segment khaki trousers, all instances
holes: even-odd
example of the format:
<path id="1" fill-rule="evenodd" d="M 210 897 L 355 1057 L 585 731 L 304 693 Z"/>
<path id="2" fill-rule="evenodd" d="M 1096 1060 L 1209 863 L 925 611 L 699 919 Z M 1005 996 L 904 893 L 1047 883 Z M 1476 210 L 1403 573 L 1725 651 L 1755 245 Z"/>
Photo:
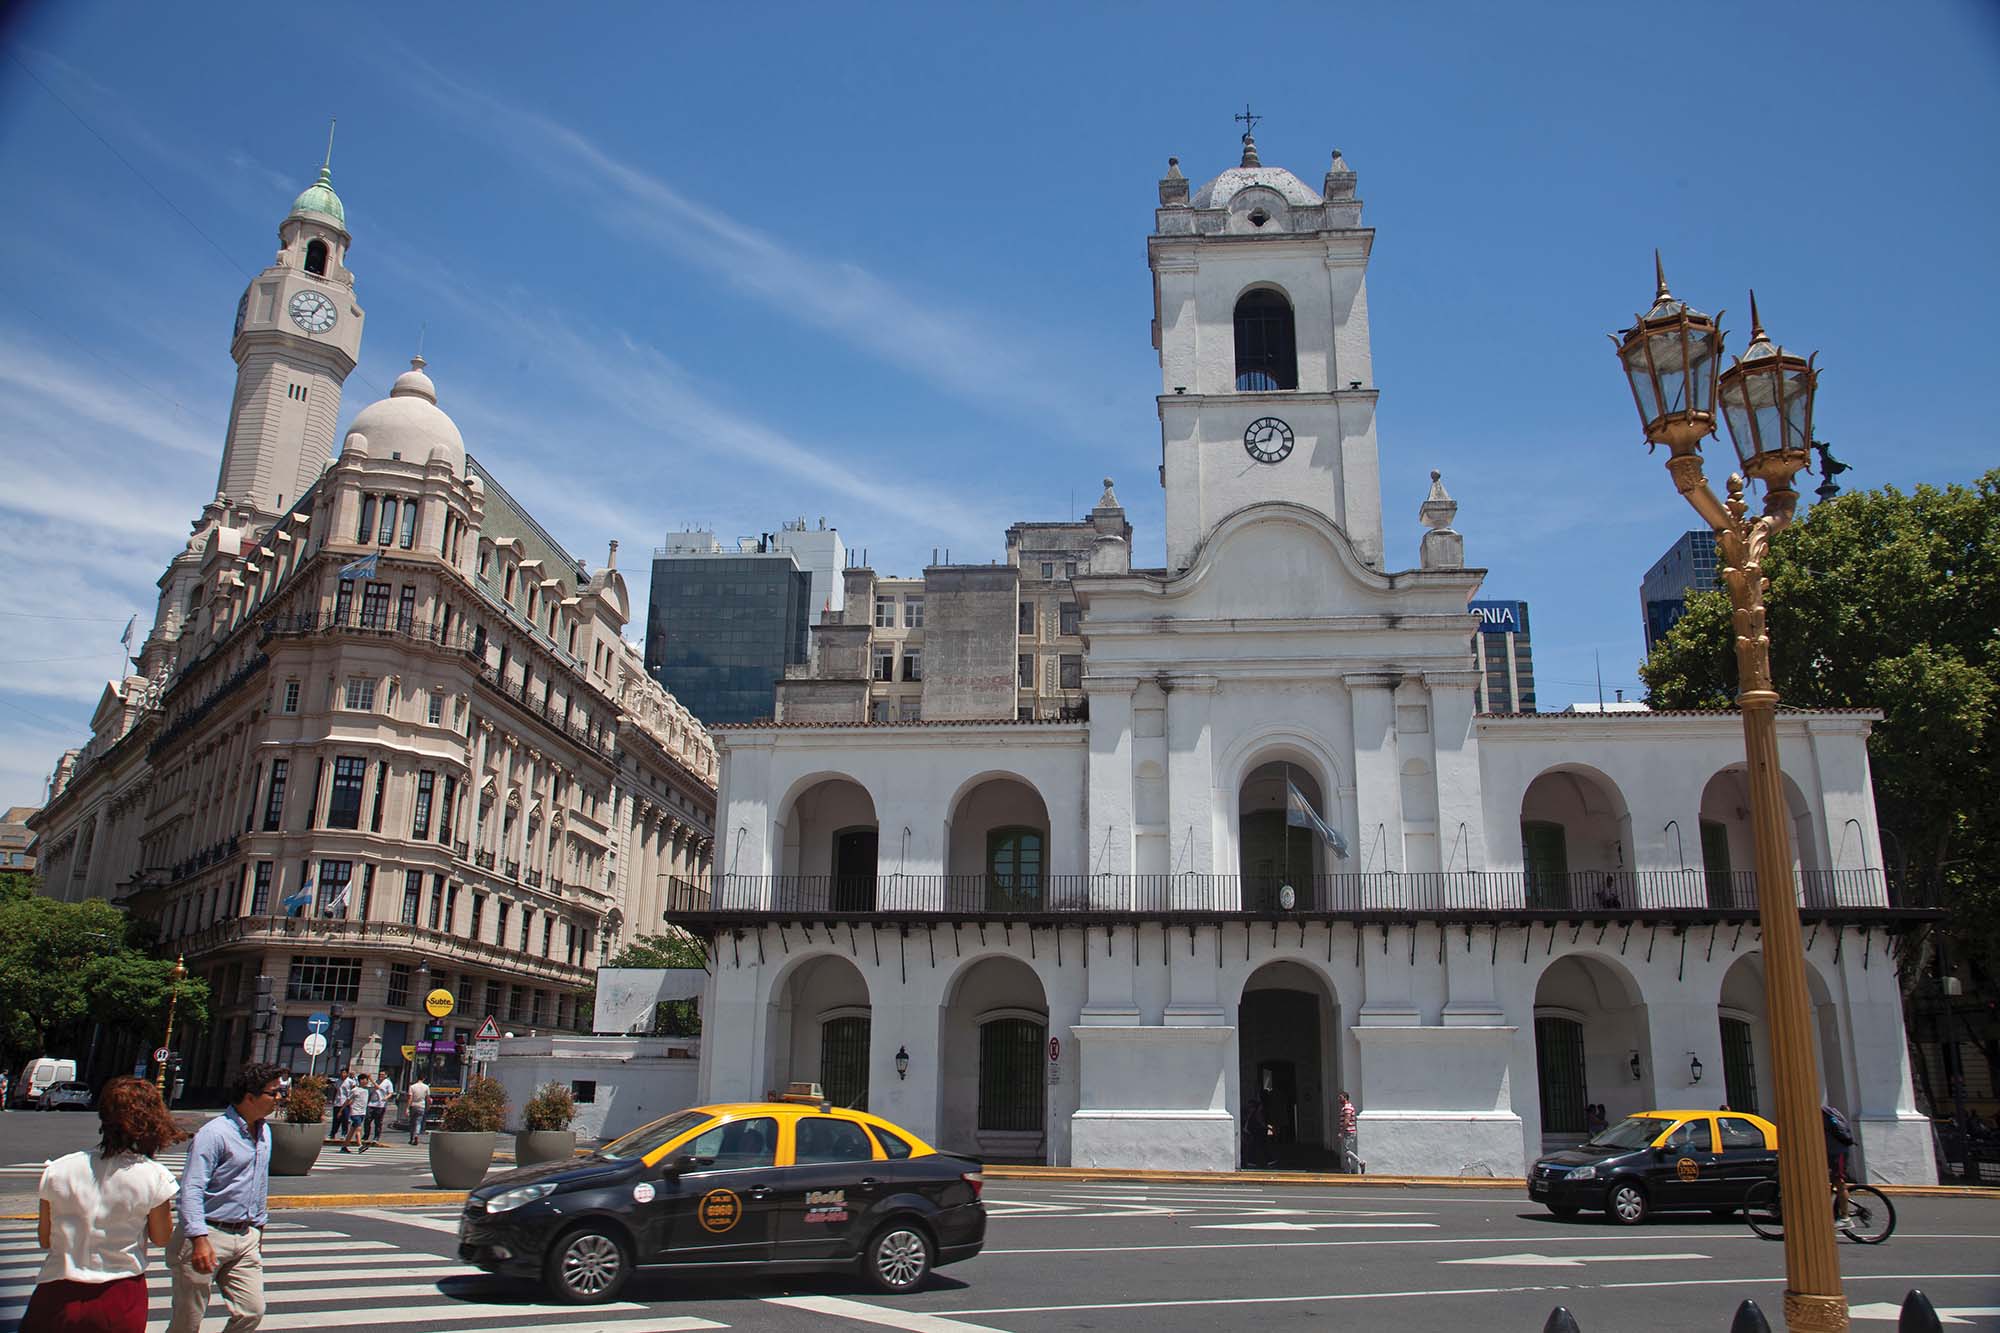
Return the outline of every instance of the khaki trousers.
<path id="1" fill-rule="evenodd" d="M 202 1275 L 192 1268 L 192 1245 L 177 1224 L 164 1255 L 172 1280 L 172 1311 L 167 1333 L 199 1333 L 213 1287 L 218 1287 L 230 1313 L 222 1333 L 255 1333 L 265 1314 L 264 1272 L 261 1257 L 261 1229 L 254 1228 L 240 1233 L 211 1230 L 207 1237 L 217 1258 L 214 1272 Z"/>

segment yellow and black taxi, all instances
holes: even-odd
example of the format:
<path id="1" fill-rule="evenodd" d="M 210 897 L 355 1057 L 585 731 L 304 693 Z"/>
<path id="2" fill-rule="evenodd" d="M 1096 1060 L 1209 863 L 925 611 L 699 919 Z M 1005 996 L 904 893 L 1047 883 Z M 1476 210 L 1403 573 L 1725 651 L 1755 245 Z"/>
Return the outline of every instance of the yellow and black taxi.
<path id="1" fill-rule="evenodd" d="M 1582 1145 L 1545 1155 L 1535 1162 L 1528 1176 L 1529 1196 L 1558 1216 L 1571 1216 L 1583 1210 L 1601 1210 L 1616 1223 L 1635 1225 L 1655 1211 L 1711 1210 L 1724 1215 L 1741 1207 L 1753 1184 L 1777 1175 L 1778 1139 L 1775 1125 L 1755 1115 L 1729 1111 L 1657 1110 L 1634 1114 L 1598 1133 Z"/>
<path id="2" fill-rule="evenodd" d="M 808 1093 L 784 1101 L 700 1106 L 659 1119 L 585 1156 L 519 1170 L 487 1181 L 469 1194 L 459 1229 L 459 1256 L 487 1271 L 540 1278 L 560 1302 L 587 1303 L 611 1300 L 638 1268 L 701 1270 L 758 1267 L 781 1271 L 856 1270 L 878 1290 L 895 1295 L 916 1289 L 932 1268 L 973 1257 L 983 1246 L 986 1225 L 981 1161 L 936 1150 L 908 1131 L 864 1112 L 834 1108 Z"/>

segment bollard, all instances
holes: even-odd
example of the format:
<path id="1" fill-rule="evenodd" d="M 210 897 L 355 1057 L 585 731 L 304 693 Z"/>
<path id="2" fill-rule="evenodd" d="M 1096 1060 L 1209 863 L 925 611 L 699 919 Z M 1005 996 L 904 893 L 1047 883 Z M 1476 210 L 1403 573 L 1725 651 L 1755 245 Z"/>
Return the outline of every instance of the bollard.
<path id="1" fill-rule="evenodd" d="M 1738 1308 L 1729 1329 L 1729 1333 L 1772 1333 L 1769 1323 L 1754 1300 L 1745 1299 Z"/>
<path id="2" fill-rule="evenodd" d="M 1932 1303 L 1920 1289 L 1910 1289 L 1902 1306 L 1898 1320 L 1898 1333 L 1941 1333 L 1941 1321 Z"/>
<path id="3" fill-rule="evenodd" d="M 1542 1333 L 1581 1333 L 1580 1327 L 1566 1307 L 1558 1306 L 1552 1311 L 1543 1328 Z"/>

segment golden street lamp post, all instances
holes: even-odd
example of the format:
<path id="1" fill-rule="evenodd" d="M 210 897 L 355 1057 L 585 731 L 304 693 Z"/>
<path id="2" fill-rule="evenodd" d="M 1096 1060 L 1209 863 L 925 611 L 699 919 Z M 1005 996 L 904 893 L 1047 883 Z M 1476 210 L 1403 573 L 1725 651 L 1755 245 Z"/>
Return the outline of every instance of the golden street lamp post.
<path id="1" fill-rule="evenodd" d="M 1790 1330 L 1846 1330 L 1850 1324 L 1836 1254 L 1816 1057 L 1775 730 L 1777 694 L 1772 686 L 1763 565 L 1770 537 L 1788 525 L 1797 507 L 1793 479 L 1808 463 L 1816 370 L 1811 361 L 1785 352 L 1766 337 L 1752 299 L 1752 344 L 1726 371 L 1721 369 L 1722 335 L 1717 322 L 1671 296 L 1656 254 L 1657 301 L 1628 329 L 1614 337 L 1650 443 L 1669 446 L 1668 469 L 1677 488 L 1716 533 L 1720 566 L 1731 598 L 1748 774 L 1767 1006 L 1776 1086 L 1781 1198 L 1788 1201 L 1784 1241 L 1787 1279 L 1783 1315 Z M 1742 465 L 1729 479 L 1727 500 L 1716 498 L 1704 476 L 1701 442 L 1715 431 L 1717 400 Z M 1745 498 L 1745 477 L 1765 487 L 1764 512 L 1752 516 Z"/>
<path id="2" fill-rule="evenodd" d="M 165 1031 L 160 1049 L 167 1054 L 159 1060 L 156 1082 L 164 1101 L 167 1096 L 167 1073 L 171 1058 L 171 1041 L 179 984 L 188 975 L 184 965 L 184 956 L 177 956 L 176 963 L 169 973 L 170 989 L 169 1007 Z"/>

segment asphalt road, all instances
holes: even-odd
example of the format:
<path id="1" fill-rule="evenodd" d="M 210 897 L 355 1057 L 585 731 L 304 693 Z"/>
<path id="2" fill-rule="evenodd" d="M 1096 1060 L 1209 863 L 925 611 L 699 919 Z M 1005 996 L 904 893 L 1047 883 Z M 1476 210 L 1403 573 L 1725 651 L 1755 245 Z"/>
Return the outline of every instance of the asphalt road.
<path id="1" fill-rule="evenodd" d="M 1700 1216 L 1625 1229 L 1586 1219 L 1560 1223 L 1512 1192 L 1217 1184 L 1180 1186 L 994 1181 L 986 1193 L 993 1217 L 985 1253 L 939 1272 L 925 1290 L 903 1299 L 880 1298 L 851 1278 L 641 1276 L 616 1305 L 591 1309 L 550 1305 L 537 1288 L 476 1273 L 455 1260 L 455 1208 L 288 1211 L 276 1217 L 266 1248 L 272 1306 L 263 1329 L 390 1333 L 401 1324 L 444 1333 L 650 1333 L 723 1328 L 788 1332 L 874 1326 L 942 1333 L 970 1330 L 1263 1330 L 1299 1327 L 1537 1333 L 1556 1304 L 1568 1306 L 1584 1330 L 1726 1330 L 1737 1302 L 1754 1297 L 1779 1328 L 1782 1250 L 1741 1225 Z M 1857 1329 L 1894 1329 L 1893 1309 L 1910 1286 L 1922 1286 L 1942 1309 L 1985 1309 L 1952 1327 L 2000 1329 L 2000 1201 L 1904 1197 L 1896 1235 L 1883 1247 L 1840 1247 Z M 22 1223 L 0 1228 L 0 1329 L 11 1327 L 32 1281 L 36 1252 Z M 165 1320 L 165 1281 L 155 1273 L 154 1318 Z"/>

